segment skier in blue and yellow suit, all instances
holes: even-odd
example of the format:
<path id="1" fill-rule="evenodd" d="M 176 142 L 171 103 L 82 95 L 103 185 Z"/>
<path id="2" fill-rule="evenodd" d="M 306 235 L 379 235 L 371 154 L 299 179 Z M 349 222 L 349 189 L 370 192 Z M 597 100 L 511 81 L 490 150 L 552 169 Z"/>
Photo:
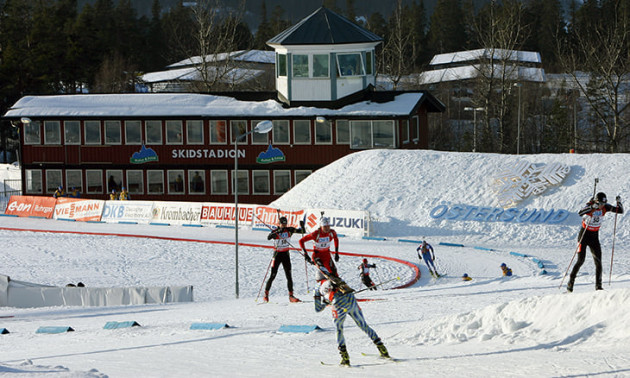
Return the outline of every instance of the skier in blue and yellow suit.
<path id="1" fill-rule="evenodd" d="M 381 357 L 389 358 L 388 352 L 385 346 L 377 334 L 366 322 L 362 312 L 356 300 L 355 295 L 351 292 L 343 293 L 337 288 L 333 282 L 329 279 L 322 282 L 319 289 L 315 291 L 314 301 L 316 313 L 324 310 L 327 305 L 330 303 L 337 334 L 337 338 L 338 348 L 341 355 L 341 365 L 349 365 L 350 363 L 343 332 L 343 327 L 347 314 L 353 319 L 359 328 L 367 334 L 377 347 Z"/>

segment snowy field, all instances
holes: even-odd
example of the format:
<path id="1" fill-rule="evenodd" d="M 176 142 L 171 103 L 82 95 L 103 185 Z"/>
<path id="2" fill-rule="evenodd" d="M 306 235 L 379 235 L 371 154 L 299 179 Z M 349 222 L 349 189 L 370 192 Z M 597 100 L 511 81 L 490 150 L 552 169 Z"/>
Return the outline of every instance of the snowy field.
<path id="1" fill-rule="evenodd" d="M 296 295 L 305 302 L 289 303 L 282 268 L 274 282 L 269 305 L 255 301 L 271 257 L 271 249 L 253 246 L 239 246 L 239 299 L 235 298 L 234 244 L 214 244 L 116 236 L 6 230 L 15 229 L 126 234 L 234 242 L 234 229 L 100 224 L 0 217 L 0 271 L 13 279 L 51 285 L 82 282 L 91 287 L 194 285 L 195 303 L 110 307 L 0 308 L 0 326 L 11 332 L 0 336 L 0 376 L 75 377 L 338 377 L 373 377 L 604 376 L 630 376 L 630 231 L 625 213 L 616 219 L 614 266 L 610 269 L 615 214 L 606 214 L 600 236 L 603 251 L 604 291 L 594 291 L 594 265 L 589 253 L 571 294 L 559 287 L 575 250 L 579 219 L 574 214 L 558 225 L 435 219 L 429 215 L 436 206 L 459 204 L 498 208 L 496 194 L 490 189 L 491 179 L 502 168 L 523 161 L 539 164 L 563 163 L 571 168 L 563 183 L 524 200 L 518 207 L 576 211 L 592 196 L 594 177 L 600 178 L 597 190 L 606 192 L 610 201 L 618 194 L 625 198 L 630 194 L 630 155 L 504 155 L 418 151 L 367 151 L 348 156 L 314 173 L 272 205 L 282 209 L 317 207 L 368 210 L 372 216 L 372 235 L 387 238 L 383 241 L 345 237 L 340 239 L 340 273 L 353 288 L 361 288 L 357 268 L 362 258 L 343 253 L 363 254 L 378 266 L 371 274 L 376 283 L 400 277 L 385 289 L 413 280 L 413 271 L 404 265 L 370 256 L 390 256 L 418 264 L 423 277 L 409 289 L 360 292 L 357 298 L 374 300 L 360 303 L 366 318 L 399 362 L 387 362 L 361 353 L 377 353 L 369 339 L 349 319 L 346 323 L 346 339 L 353 367 L 323 366 L 320 362 L 335 364 L 339 361 L 330 311 L 314 312 L 312 300 L 314 271 L 309 267 L 307 284 L 303 259 L 295 252 L 292 261 Z M 424 239 L 434 246 L 438 270 L 446 276 L 434 280 L 416 257 L 415 244 L 399 241 Z M 239 242 L 269 247 L 265 232 L 240 229 Z M 281 325 L 317 325 L 323 329 L 307 334 L 277 332 Z M 225 322 L 231 327 L 213 331 L 188 329 L 193 322 Z M 35 334 L 40 326 L 70 326 L 76 331 L 55 335 Z M 107 321 L 137 321 L 142 327 L 113 330 L 102 329 Z M 502 277 L 499 266 L 504 261 L 514 272 L 514 277 Z M 464 283 L 460 277 L 466 272 L 474 279 Z M 541 259 L 546 275 L 532 259 Z M 527 259 L 508 253 L 527 254 Z M 463 244 L 450 247 L 439 243 Z"/>

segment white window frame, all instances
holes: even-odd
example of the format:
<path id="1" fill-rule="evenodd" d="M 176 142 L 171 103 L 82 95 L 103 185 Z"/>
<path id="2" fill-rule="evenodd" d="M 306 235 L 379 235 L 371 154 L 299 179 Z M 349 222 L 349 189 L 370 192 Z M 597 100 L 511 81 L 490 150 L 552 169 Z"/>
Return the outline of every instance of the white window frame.
<path id="1" fill-rule="evenodd" d="M 210 186 L 211 194 L 214 195 L 225 195 L 229 194 L 230 185 L 230 181 L 228 175 L 228 171 L 226 170 L 211 170 L 210 177 Z M 222 174 L 224 179 L 225 179 L 225 191 L 216 191 L 215 189 L 213 177 L 214 177 L 215 173 L 220 174 Z"/>
<path id="2" fill-rule="evenodd" d="M 272 139 L 274 145 L 289 145 L 291 141 L 291 129 L 289 120 L 273 120 Z M 286 128 L 286 140 L 276 140 L 277 130 L 280 130 L 280 125 L 286 125 L 285 130 Z"/>
<path id="3" fill-rule="evenodd" d="M 186 194 L 186 182 L 185 171 L 182 169 L 175 170 L 167 170 L 167 174 L 168 194 L 171 195 L 182 195 Z M 175 188 L 171 189 L 171 178 L 173 178 L 173 187 L 176 182 L 177 176 L 181 176 L 182 180 L 182 186 L 181 191 L 176 191 Z"/>
<path id="4" fill-rule="evenodd" d="M 293 143 L 297 145 L 311 145 L 312 143 L 312 133 L 311 120 L 306 119 L 308 120 L 301 119 L 297 120 L 293 120 Z M 298 134 L 296 131 L 296 122 L 309 124 L 308 125 L 308 141 L 306 142 L 298 142 L 295 138 Z"/>
<path id="5" fill-rule="evenodd" d="M 127 120 L 124 122 L 125 134 L 125 144 L 128 145 L 141 145 L 143 141 L 142 133 L 143 129 L 142 125 L 142 121 L 138 120 Z M 133 127 L 137 127 L 139 132 L 140 139 L 136 142 L 137 141 L 130 142 L 129 140 L 127 130 L 129 126 L 129 128 Z"/>
<path id="6" fill-rule="evenodd" d="M 291 171 L 289 170 L 274 170 L 273 174 L 274 180 L 274 194 L 276 195 L 283 194 L 287 192 L 292 188 L 291 183 Z M 280 173 L 285 174 L 288 176 L 289 181 L 287 189 L 285 192 L 281 192 L 277 190 L 278 188 L 277 189 L 278 176 Z"/>
<path id="7" fill-rule="evenodd" d="M 295 170 L 293 180 L 294 178 L 294 186 L 298 185 L 299 183 L 305 179 L 305 178 L 301 180 L 298 181 L 298 174 L 308 173 L 307 177 L 311 175 L 312 174 L 312 170 Z"/>
<path id="8" fill-rule="evenodd" d="M 338 145 L 350 145 L 350 121 L 346 119 L 342 119 L 340 120 L 335 120 L 335 143 Z M 339 137 L 340 134 L 339 129 L 339 122 L 343 123 L 345 122 L 347 127 L 348 141 L 346 142 L 340 142 Z"/>
<path id="9" fill-rule="evenodd" d="M 333 143 L 332 128 L 332 124 L 330 121 L 326 120 L 324 122 L 318 123 L 320 122 L 315 122 L 314 137 L 314 144 L 317 145 L 332 145 Z M 330 135 L 330 141 L 328 142 L 319 142 L 317 139 L 317 130 L 318 126 L 323 126 L 326 125 L 329 127 Z"/>
<path id="10" fill-rule="evenodd" d="M 41 194 L 43 190 L 43 179 L 42 170 L 40 169 L 26 169 L 25 172 L 26 183 L 25 187 L 26 189 L 26 193 Z M 33 190 L 33 181 L 34 183 L 33 176 L 37 173 L 39 176 L 39 191 L 35 190 Z M 30 182 L 29 180 L 30 177 Z"/>
<path id="11" fill-rule="evenodd" d="M 66 183 L 68 187 L 66 188 L 66 192 L 70 191 L 72 187 L 77 187 L 77 185 L 71 185 L 70 183 L 69 174 L 72 173 L 78 173 L 79 175 L 79 182 L 80 180 L 78 187 L 79 190 L 82 194 L 84 192 L 83 187 L 83 171 L 79 169 L 68 169 L 65 171 L 66 177 Z"/>
<path id="12" fill-rule="evenodd" d="M 187 120 L 186 123 L 186 140 L 188 145 L 203 145 L 204 143 L 204 124 L 203 120 Z M 197 125 L 200 129 L 201 139 L 200 141 L 191 141 L 190 134 L 191 126 L 197 127 Z"/>
<path id="13" fill-rule="evenodd" d="M 164 140 L 163 135 L 163 124 L 161 120 L 146 120 L 145 123 L 145 141 L 146 145 L 162 145 Z M 149 126 L 156 126 L 154 125 L 158 123 L 159 123 L 159 141 L 149 141 L 149 134 L 148 130 Z"/>
<path id="14" fill-rule="evenodd" d="M 67 145 L 80 145 L 81 143 L 81 125 L 80 121 L 74 120 L 67 120 L 65 121 L 64 122 L 64 144 Z M 74 125 L 77 126 L 78 136 L 78 140 L 75 142 L 70 141 L 68 137 L 68 130 L 70 125 Z"/>
<path id="15" fill-rule="evenodd" d="M 227 145 L 230 138 L 230 128 L 229 124 L 227 120 L 210 120 L 208 124 L 209 136 L 209 144 L 214 145 Z M 222 122 L 225 128 L 224 140 L 223 142 L 219 141 L 213 141 L 212 138 L 213 134 L 212 129 L 213 124 L 217 126 Z"/>
<path id="16" fill-rule="evenodd" d="M 104 122 L 105 136 L 105 144 L 108 145 L 121 145 L 122 143 L 122 137 L 121 122 L 119 121 L 107 120 Z M 119 138 L 117 142 L 112 142 L 108 141 L 108 136 L 110 127 L 117 129 Z"/>
<path id="17" fill-rule="evenodd" d="M 238 175 L 237 179 L 241 178 L 245 180 L 239 180 L 238 191 L 239 189 L 238 195 L 250 195 L 250 187 L 249 182 L 250 184 L 249 170 L 239 169 L 238 171 Z M 232 177 L 231 184 L 232 184 L 231 189 L 232 194 L 236 193 L 235 192 L 235 170 L 231 170 L 231 179 Z M 246 185 L 241 186 L 241 181 L 245 181 Z M 243 190 L 243 186 L 246 188 Z"/>
<path id="18" fill-rule="evenodd" d="M 62 138 L 61 131 L 61 122 L 59 121 L 54 121 L 50 120 L 48 121 L 44 121 L 44 144 L 47 145 L 61 145 Z M 49 138 L 49 133 L 47 130 L 47 126 L 52 126 L 56 128 L 56 132 L 58 136 L 58 141 L 50 141 Z"/>
<path id="19" fill-rule="evenodd" d="M 91 194 L 102 194 L 105 188 L 103 177 L 103 170 L 97 170 L 89 169 L 87 170 L 86 171 L 86 177 L 85 175 L 86 180 L 85 187 L 86 193 Z M 89 177 L 90 179 L 90 173 L 94 173 L 94 172 L 98 173 L 98 178 L 99 176 L 101 189 L 100 191 L 90 191 L 90 182 Z"/>
<path id="20" fill-rule="evenodd" d="M 42 141 L 42 129 L 40 121 L 33 121 L 24 125 L 24 145 L 41 145 Z M 36 131 L 37 137 L 28 137 L 30 131 Z"/>
<path id="21" fill-rule="evenodd" d="M 88 145 L 101 145 L 102 143 L 102 128 L 101 121 L 90 120 L 86 120 L 85 122 L 84 120 L 84 132 L 85 144 Z M 98 141 L 88 141 L 87 136 L 88 138 L 88 131 L 87 133 L 88 126 L 94 127 L 96 124 L 98 124 Z"/>
<path id="22" fill-rule="evenodd" d="M 165 124 L 166 136 L 166 145 L 184 145 L 183 126 L 183 120 L 166 120 Z M 175 140 L 171 140 L 171 137 L 169 137 L 169 126 L 174 126 L 177 128 L 176 133 Z M 177 135 L 179 135 L 179 140 L 177 140 Z"/>
<path id="23" fill-rule="evenodd" d="M 68 189 L 64 187 L 63 181 L 63 177 L 62 170 L 60 169 L 48 169 L 45 171 L 46 179 L 46 193 L 54 193 L 57 189 L 59 186 L 63 186 L 65 191 Z M 49 181 L 55 181 L 50 179 L 50 176 L 52 176 L 52 174 L 58 175 L 59 180 L 59 184 L 57 182 L 51 190 L 49 186 Z"/>
<path id="24" fill-rule="evenodd" d="M 150 195 L 161 195 L 165 193 L 164 190 L 165 186 L 164 185 L 164 171 L 162 170 L 148 170 L 146 171 L 147 187 L 147 194 Z M 151 191 L 151 184 L 155 183 L 149 180 L 151 172 L 152 173 L 158 173 L 160 174 L 162 190 L 160 192 L 156 191 Z"/>
<path id="25" fill-rule="evenodd" d="M 270 193 L 270 171 L 268 170 L 252 170 L 252 194 L 255 195 L 269 195 Z M 256 180 L 257 176 L 266 176 L 266 191 L 257 191 L 256 186 Z"/>
<path id="26" fill-rule="evenodd" d="M 206 186 L 207 188 L 206 181 L 205 170 L 199 169 L 189 169 L 188 172 L 188 194 L 193 195 L 204 195 L 206 192 Z M 193 191 L 193 190 L 192 186 L 193 182 L 192 180 L 196 172 L 199 172 L 199 175 L 201 178 L 203 186 L 203 190 L 201 192 Z"/>
<path id="27" fill-rule="evenodd" d="M 126 184 L 125 186 L 126 188 L 130 195 L 131 194 L 135 194 L 139 195 L 144 194 L 144 171 L 142 170 L 127 170 L 125 173 L 127 186 Z M 132 191 L 131 188 L 131 184 L 133 181 L 129 179 L 131 173 L 138 174 L 139 172 L 140 182 L 140 190 L 138 191 Z"/>

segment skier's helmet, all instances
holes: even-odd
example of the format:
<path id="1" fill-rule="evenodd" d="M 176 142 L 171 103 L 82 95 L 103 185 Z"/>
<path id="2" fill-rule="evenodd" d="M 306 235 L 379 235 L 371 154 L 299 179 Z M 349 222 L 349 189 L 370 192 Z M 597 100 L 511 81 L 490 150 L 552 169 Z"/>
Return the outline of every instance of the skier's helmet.
<path id="1" fill-rule="evenodd" d="M 327 217 L 322 217 L 320 221 L 320 226 L 324 227 L 326 226 L 330 226 L 330 219 Z"/>
<path id="2" fill-rule="evenodd" d="M 363 263 L 367 263 L 367 259 L 365 257 L 363 260 Z"/>
<path id="3" fill-rule="evenodd" d="M 504 263 L 503 263 L 499 266 L 502 268 L 504 268 L 508 266 Z"/>
<path id="4" fill-rule="evenodd" d="M 604 205 L 607 201 L 607 198 L 605 193 L 602 192 L 598 192 L 596 196 L 597 202 L 604 203 Z"/>
<path id="5" fill-rule="evenodd" d="M 282 224 L 287 224 L 288 222 L 287 218 L 283 216 L 284 217 L 280 217 L 279 219 L 279 223 Z"/>
<path id="6" fill-rule="evenodd" d="M 59 191 L 63 190 L 63 188 L 64 187 L 60 186 L 58 188 Z"/>
<path id="7" fill-rule="evenodd" d="M 469 277 L 468 276 L 467 272 L 466 274 L 465 272 L 462 277 L 465 278 Z"/>

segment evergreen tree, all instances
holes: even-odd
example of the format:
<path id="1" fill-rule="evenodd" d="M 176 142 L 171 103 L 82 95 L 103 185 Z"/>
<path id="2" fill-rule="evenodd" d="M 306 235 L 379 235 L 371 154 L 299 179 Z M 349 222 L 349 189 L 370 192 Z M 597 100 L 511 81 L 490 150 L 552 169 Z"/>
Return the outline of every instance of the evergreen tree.
<path id="1" fill-rule="evenodd" d="M 460 0 L 438 0 L 433 13 L 430 19 L 430 26 L 428 34 L 428 40 L 430 49 L 435 53 L 441 53 L 465 50 L 467 38 L 464 23 L 464 15 Z"/>

